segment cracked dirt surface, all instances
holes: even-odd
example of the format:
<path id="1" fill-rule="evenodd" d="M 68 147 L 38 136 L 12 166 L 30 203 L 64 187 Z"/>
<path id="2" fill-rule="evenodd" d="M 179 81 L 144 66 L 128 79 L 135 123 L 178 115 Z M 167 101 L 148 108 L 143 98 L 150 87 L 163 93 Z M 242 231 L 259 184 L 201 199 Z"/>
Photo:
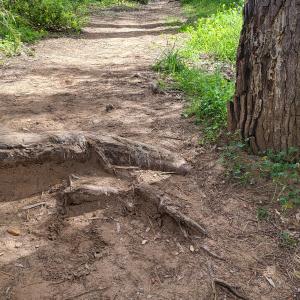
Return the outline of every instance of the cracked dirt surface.
<path id="1" fill-rule="evenodd" d="M 216 149 L 204 149 L 198 145 L 199 130 L 190 119 L 181 119 L 184 101 L 178 92 L 154 93 L 151 87 L 157 76 L 150 67 L 166 45 L 168 38 L 174 38 L 178 27 L 176 22 L 166 22 L 171 18 L 182 18 L 177 1 L 153 1 L 139 10 L 123 11 L 113 9 L 94 13 L 89 24 L 80 36 L 46 39 L 34 46 L 34 56 L 22 56 L 9 60 L 0 70 L 0 96 L 1 134 L 14 132 L 37 133 L 57 131 L 74 131 L 113 134 L 165 148 L 182 156 L 193 166 L 192 172 L 183 176 L 157 171 L 133 169 L 126 171 L 128 179 L 151 184 L 170 197 L 177 207 L 204 226 L 208 232 L 208 237 L 190 235 L 173 221 L 144 204 L 132 212 L 122 206 L 109 203 L 70 207 L 67 214 L 63 213 L 57 196 L 69 183 L 69 173 L 85 178 L 106 176 L 92 162 L 63 165 L 44 164 L 38 172 L 34 172 L 39 165 L 0 170 L 0 176 L 4 182 L 14 171 L 18 180 L 5 183 L 20 196 L 0 201 L 0 299 L 217 299 L 238 299 L 222 286 L 211 287 L 215 278 L 225 281 L 248 299 L 294 299 L 299 284 L 290 274 L 300 265 L 296 255 L 279 247 L 276 231 L 271 223 L 258 222 L 254 204 L 269 200 L 268 192 L 237 186 L 226 181 L 223 167 L 218 163 L 219 155 Z M 10 235 L 6 230 L 15 228 L 21 235 Z M 44 186 L 43 192 L 35 193 L 35 186 Z M 41 206 L 25 209 L 28 205 L 41 202 Z M 59 184 L 53 179 L 64 178 Z"/>

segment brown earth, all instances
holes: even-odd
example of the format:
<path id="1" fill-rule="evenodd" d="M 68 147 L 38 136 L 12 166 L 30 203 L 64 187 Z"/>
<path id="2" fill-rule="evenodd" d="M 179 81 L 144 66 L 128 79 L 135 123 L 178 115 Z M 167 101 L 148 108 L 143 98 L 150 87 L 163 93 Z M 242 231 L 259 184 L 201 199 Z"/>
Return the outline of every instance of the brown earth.
<path id="1" fill-rule="evenodd" d="M 122 170 L 122 177 L 109 175 L 92 159 L 88 161 L 68 161 L 63 163 L 43 161 L 0 168 L 1 187 L 0 218 L 0 299 L 234 299 L 238 299 L 234 291 L 248 299 L 293 299 L 299 296 L 294 274 L 300 267 L 300 259 L 295 253 L 278 245 L 278 235 L 281 224 L 257 221 L 255 205 L 268 201 L 272 195 L 264 188 L 243 187 L 225 180 L 225 171 L 220 164 L 218 149 L 199 147 L 199 129 L 189 120 L 180 118 L 185 103 L 178 92 L 156 93 L 153 88 L 157 76 L 150 67 L 171 39 L 176 36 L 177 24 L 166 21 L 171 17 L 181 18 L 180 7 L 176 1 L 156 1 L 140 9 L 127 11 L 115 9 L 94 13 L 90 23 L 81 35 L 47 39 L 34 46 L 34 56 L 23 55 L 10 60 L 0 69 L 1 138 L 16 132 L 30 135 L 61 131 L 100 134 L 114 134 L 167 149 L 183 157 L 194 168 L 185 176 L 160 171 L 134 169 Z M 146 197 L 132 194 L 132 185 L 145 182 L 163 193 L 177 208 L 206 228 L 208 236 L 193 234 L 150 204 Z M 91 189 L 94 197 L 97 184 L 104 184 L 122 189 L 126 193 L 86 203 L 87 196 L 73 200 L 83 202 L 79 206 L 61 202 L 62 191 L 73 186 L 72 180 Z M 137 207 L 131 211 L 122 201 L 137 200 Z M 233 288 L 233 292 L 223 287 L 217 280 L 225 281 Z M 24 209 L 29 205 L 41 202 L 40 206 Z M 16 148 L 24 149 L 21 140 Z"/>

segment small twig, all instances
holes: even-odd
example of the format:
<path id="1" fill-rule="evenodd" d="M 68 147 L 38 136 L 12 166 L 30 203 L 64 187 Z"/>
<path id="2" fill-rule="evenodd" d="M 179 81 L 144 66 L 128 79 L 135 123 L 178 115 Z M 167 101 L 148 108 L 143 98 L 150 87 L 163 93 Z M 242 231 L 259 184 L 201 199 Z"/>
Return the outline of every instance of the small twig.
<path id="1" fill-rule="evenodd" d="M 39 206 L 46 205 L 46 202 L 40 202 L 35 204 L 34 204 L 23 207 L 22 210 L 27 210 L 38 207 Z"/>
<path id="2" fill-rule="evenodd" d="M 124 170 L 122 169 L 127 170 L 137 170 L 141 169 L 139 167 L 131 166 L 119 166 L 113 165 L 114 170 L 115 169 L 119 169 Z"/>
<path id="3" fill-rule="evenodd" d="M 161 135 L 158 137 L 163 138 L 178 140 L 182 141 L 184 139 L 181 138 L 169 136 Z"/>
<path id="4" fill-rule="evenodd" d="M 244 300 L 248 300 L 248 298 L 247 298 L 239 293 L 239 292 L 236 291 L 236 289 L 226 282 L 222 280 L 216 279 L 213 280 L 215 285 L 218 285 L 224 288 L 225 288 L 235 296 L 240 299 Z"/>
<path id="5" fill-rule="evenodd" d="M 224 261 L 226 260 L 225 258 L 218 255 L 212 252 L 205 246 L 200 245 L 199 248 L 203 250 L 207 253 L 214 258 Z"/>
<path id="6" fill-rule="evenodd" d="M 158 280 L 161 285 L 162 283 L 162 282 L 159 276 L 157 271 L 157 267 L 155 267 L 155 273 Z"/>
<path id="7" fill-rule="evenodd" d="M 278 185 L 276 184 L 274 192 L 271 203 L 273 203 L 274 202 L 277 191 L 277 189 Z"/>
<path id="8" fill-rule="evenodd" d="M 217 294 L 215 282 L 216 281 L 212 280 L 211 285 L 212 285 L 213 295 L 213 299 L 216 300 L 217 300 Z"/>
<path id="9" fill-rule="evenodd" d="M 158 174 L 163 175 L 177 175 L 177 173 L 175 172 L 161 172 Z"/>
<path id="10" fill-rule="evenodd" d="M 69 300 L 76 299 L 89 294 L 96 292 L 101 292 L 109 288 L 110 287 L 104 287 L 106 288 L 96 289 L 90 290 L 74 296 L 72 296 L 64 300 Z"/>

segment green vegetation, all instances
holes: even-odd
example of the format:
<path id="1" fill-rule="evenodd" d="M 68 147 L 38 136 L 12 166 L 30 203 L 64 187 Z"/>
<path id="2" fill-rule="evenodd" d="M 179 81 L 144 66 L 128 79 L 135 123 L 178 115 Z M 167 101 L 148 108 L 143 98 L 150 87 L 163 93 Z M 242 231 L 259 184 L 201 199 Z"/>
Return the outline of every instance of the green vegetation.
<path id="1" fill-rule="evenodd" d="M 190 26 L 186 29 L 190 36 L 187 46 L 186 52 L 191 56 L 199 57 L 199 53 L 203 53 L 211 55 L 215 58 L 222 61 L 229 61 L 233 63 L 235 62 L 238 44 L 242 23 L 241 8 L 230 8 L 225 10 L 220 11 L 208 18 L 200 18 L 195 26 Z"/>
<path id="2" fill-rule="evenodd" d="M 290 249 L 291 249 L 295 248 L 298 244 L 298 240 L 292 236 L 289 232 L 283 231 L 285 232 L 281 232 L 279 238 L 279 242 L 280 246 Z"/>
<path id="3" fill-rule="evenodd" d="M 271 181 L 273 182 L 275 188 L 274 199 L 281 207 L 283 211 L 299 207 L 300 203 L 300 191 L 299 187 L 300 179 L 300 166 L 297 155 L 298 153 L 297 149 L 291 148 L 286 152 L 275 153 L 271 151 L 266 152 L 264 156 L 259 157 L 248 155 L 246 151 L 246 146 L 238 142 L 239 143 L 233 143 L 227 147 L 223 154 L 223 161 L 228 170 L 228 175 L 232 178 L 246 184 L 252 184 Z"/>
<path id="4" fill-rule="evenodd" d="M 86 1 L 56 0 L 19 0 L 15 1 L 5 0 L 0 0 L 0 48 L 5 54 L 10 55 L 17 52 L 23 42 L 32 42 L 44 36 L 47 31 L 79 31 L 84 21 L 84 17 L 86 10 Z"/>
<path id="5" fill-rule="evenodd" d="M 178 52 L 172 51 L 171 53 L 167 53 L 164 59 L 160 60 L 155 66 L 155 70 L 159 71 L 167 75 L 171 75 L 174 82 L 171 88 L 174 88 L 183 91 L 186 95 L 190 103 L 183 114 L 186 117 L 195 116 L 197 124 L 201 124 L 205 135 L 206 141 L 213 141 L 220 132 L 220 129 L 225 126 L 227 113 L 226 110 L 226 104 L 233 94 L 234 88 L 234 83 L 225 79 L 220 72 L 216 71 L 212 73 L 208 73 L 195 67 L 191 67 L 184 63 Z"/>
<path id="6" fill-rule="evenodd" d="M 182 47 L 178 49 L 174 47 L 162 56 L 156 64 L 154 68 L 159 71 L 166 77 L 170 77 L 174 82 L 172 87 L 183 91 L 187 96 L 189 102 L 183 115 L 187 117 L 192 116 L 196 116 L 196 122 L 202 126 L 204 134 L 204 140 L 200 142 L 213 142 L 220 134 L 225 127 L 227 114 L 226 110 L 227 102 L 232 99 L 234 91 L 234 81 L 226 79 L 221 70 L 224 64 L 230 64 L 232 69 L 235 60 L 239 37 L 242 24 L 241 7 L 241 1 L 225 0 L 221 1 L 203 0 L 183 0 L 183 6 L 191 19 L 197 16 L 197 21 L 195 20 L 183 29 L 186 33 L 188 37 L 186 41 Z M 207 69 L 199 67 L 201 53 L 218 61 L 218 64 L 209 60 L 209 67 Z"/>
<path id="7" fill-rule="evenodd" d="M 227 8 L 241 6 L 243 2 L 243 0 L 182 0 L 183 7 L 185 12 L 189 19 L 189 23 L 195 21 L 196 21 L 201 18 L 205 18 L 210 16 L 221 10 L 225 10 Z"/>
<path id="8" fill-rule="evenodd" d="M 99 6 L 101 8 L 116 5 L 127 5 L 132 7 L 137 2 L 143 3 L 144 0 L 137 1 L 115 0 L 17 0 L 13 1 L 9 0 L 0 0 L 0 51 L 6 55 L 12 55 L 16 53 L 20 50 L 22 43 L 27 42 L 32 42 L 43 37 L 49 32 L 78 32 L 86 21 L 87 19 L 88 8 L 91 4 Z"/>
<path id="9" fill-rule="evenodd" d="M 257 210 L 257 216 L 258 220 L 267 220 L 269 218 L 269 214 L 268 209 L 263 207 L 259 207 Z"/>

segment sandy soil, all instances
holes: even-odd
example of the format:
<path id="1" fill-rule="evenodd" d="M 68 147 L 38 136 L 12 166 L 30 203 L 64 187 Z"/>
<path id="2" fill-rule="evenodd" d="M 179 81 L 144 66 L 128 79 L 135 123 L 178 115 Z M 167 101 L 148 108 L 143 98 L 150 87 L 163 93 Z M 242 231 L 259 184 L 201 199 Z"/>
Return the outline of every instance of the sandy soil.
<path id="1" fill-rule="evenodd" d="M 216 278 L 225 281 L 248 299 L 293 299 L 300 296 L 296 287 L 300 287 L 293 274 L 300 266 L 300 261 L 296 253 L 278 246 L 278 227 L 275 223 L 259 222 L 256 217 L 256 204 L 268 201 L 271 195 L 264 189 L 238 186 L 225 180 L 224 170 L 218 161 L 219 157 L 218 149 L 201 148 L 198 143 L 200 133 L 193 120 L 181 119 L 184 101 L 178 92 L 154 93 L 152 88 L 157 76 L 150 67 L 171 39 L 175 39 L 177 26 L 167 20 L 182 18 L 178 2 L 161 0 L 137 10 L 125 11 L 111 10 L 94 13 L 90 23 L 81 35 L 47 39 L 34 46 L 34 56 L 25 55 L 9 60 L 0 70 L 0 100 L 1 132 L 42 133 L 52 131 L 76 130 L 117 135 L 163 147 L 182 155 L 194 168 L 187 176 L 168 175 L 152 171 L 133 171 L 136 180 L 151 182 L 169 196 L 184 211 L 207 229 L 209 237 L 189 236 L 172 221 L 154 213 L 146 205 L 133 213 L 126 211 L 113 202 L 103 207 L 99 206 L 75 208 L 65 216 L 58 205 L 57 195 L 71 173 L 95 177 L 94 165 L 82 164 L 56 166 L 44 165 L 44 178 L 35 174 L 35 167 L 1 170 L 2 178 L 11 178 L 14 171 L 18 180 L 11 181 L 11 189 L 17 197 L 10 197 L 0 203 L 0 299 L 174 299 L 239 299 L 228 290 L 217 285 L 214 289 L 212 283 Z M 44 205 L 24 210 L 24 206 L 45 201 Z M 34 194 L 34 186 L 42 186 L 46 189 L 42 193 Z M 20 232 L 16 237 L 6 231 L 14 228 Z M 56 175 L 65 179 L 59 184 L 52 180 Z"/>

